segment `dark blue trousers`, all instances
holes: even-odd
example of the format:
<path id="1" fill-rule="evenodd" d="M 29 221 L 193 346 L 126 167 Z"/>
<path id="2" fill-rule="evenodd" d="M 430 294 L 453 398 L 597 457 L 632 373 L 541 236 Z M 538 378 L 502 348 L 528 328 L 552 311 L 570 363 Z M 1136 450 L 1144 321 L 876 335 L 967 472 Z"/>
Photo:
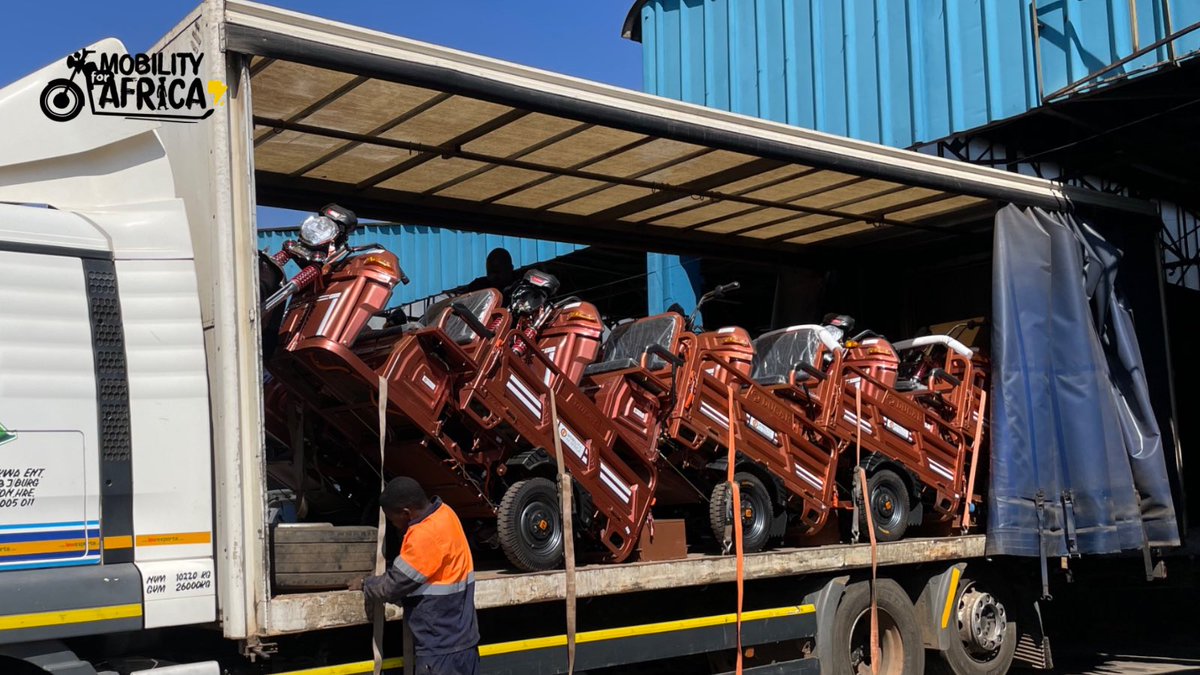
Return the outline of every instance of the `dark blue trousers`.
<path id="1" fill-rule="evenodd" d="M 477 647 L 473 647 L 469 649 L 442 655 L 415 655 L 415 674 L 420 675 L 478 675 L 480 659 Z"/>

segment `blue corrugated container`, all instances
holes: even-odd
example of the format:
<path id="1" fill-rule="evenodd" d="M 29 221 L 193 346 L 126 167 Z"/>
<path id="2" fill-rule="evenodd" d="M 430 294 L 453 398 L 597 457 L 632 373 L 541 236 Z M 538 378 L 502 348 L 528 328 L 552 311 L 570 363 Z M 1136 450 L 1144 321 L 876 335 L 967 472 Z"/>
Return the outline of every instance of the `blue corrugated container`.
<path id="1" fill-rule="evenodd" d="M 506 248 L 512 255 L 514 266 L 521 267 L 556 258 L 584 248 L 578 245 L 413 225 L 373 225 L 368 223 L 359 227 L 351 237 L 351 245 L 379 244 L 399 257 L 401 266 L 411 280 L 410 284 L 397 286 L 388 306 L 407 304 L 428 298 L 448 289 L 463 285 L 485 274 L 486 255 L 496 247 Z M 279 250 L 284 242 L 297 237 L 296 229 L 259 230 L 258 247 L 273 253 Z M 288 274 L 297 273 L 294 263 L 289 263 Z"/>
<path id="2" fill-rule="evenodd" d="M 935 140 L 1021 114 L 1039 105 L 1038 52 L 1034 46 L 1031 0 L 645 0 L 634 7 L 628 29 L 643 42 L 644 89 L 655 94 L 832 133 L 902 147 Z M 1100 0 L 1038 0 L 1041 93 L 1050 94 L 1135 52 L 1168 35 L 1166 5 L 1172 32 L 1200 21 L 1200 0 Z M 1165 45 L 1115 70 L 1113 74 L 1130 73 L 1168 59 Z M 1173 43 L 1178 56 L 1200 49 L 1200 30 Z"/>

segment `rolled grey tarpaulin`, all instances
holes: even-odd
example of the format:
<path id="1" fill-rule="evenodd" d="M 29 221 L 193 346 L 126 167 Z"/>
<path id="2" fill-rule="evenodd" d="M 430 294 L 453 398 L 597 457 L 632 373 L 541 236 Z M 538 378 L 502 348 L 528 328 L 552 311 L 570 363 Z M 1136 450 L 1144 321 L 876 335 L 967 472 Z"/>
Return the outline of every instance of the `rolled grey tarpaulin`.
<path id="1" fill-rule="evenodd" d="M 1160 430 L 1152 407 L 1132 315 L 1124 302 L 1117 274 L 1121 252 L 1074 215 L 1009 205 L 997 213 L 994 232 L 991 433 L 991 478 L 988 494 L 988 553 L 993 555 L 1050 556 L 1114 552 L 1151 546 L 1178 545 L 1179 539 Z"/>

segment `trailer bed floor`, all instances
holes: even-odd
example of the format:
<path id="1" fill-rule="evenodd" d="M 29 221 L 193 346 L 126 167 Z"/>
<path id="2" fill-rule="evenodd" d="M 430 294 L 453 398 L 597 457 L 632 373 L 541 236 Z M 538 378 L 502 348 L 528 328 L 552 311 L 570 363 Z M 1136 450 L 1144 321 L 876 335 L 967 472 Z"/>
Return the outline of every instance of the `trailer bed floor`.
<path id="1" fill-rule="evenodd" d="M 598 564 L 578 567 L 576 579 L 578 598 L 731 582 L 735 581 L 736 564 L 733 556 L 693 554 L 683 560 L 621 564 Z M 275 635 L 366 623 L 361 593 L 348 591 L 281 595 L 271 599 L 263 612 L 266 634 Z M 783 548 L 745 556 L 745 578 L 749 580 L 833 572 L 870 567 L 871 549 L 866 543 L 799 548 Z M 517 573 L 498 571 L 479 571 L 476 576 L 476 607 L 482 609 L 564 599 L 564 571 Z M 984 556 L 985 535 L 964 536 L 906 540 L 878 545 L 878 565 L 883 566 L 975 558 Z M 389 605 L 387 616 L 391 620 L 401 617 L 399 609 Z"/>

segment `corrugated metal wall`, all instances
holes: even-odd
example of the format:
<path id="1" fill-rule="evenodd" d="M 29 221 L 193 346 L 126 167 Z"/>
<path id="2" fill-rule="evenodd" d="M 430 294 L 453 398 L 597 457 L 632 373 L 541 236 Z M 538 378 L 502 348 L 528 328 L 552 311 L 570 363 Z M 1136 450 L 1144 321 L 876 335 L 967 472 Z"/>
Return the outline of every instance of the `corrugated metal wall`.
<path id="1" fill-rule="evenodd" d="M 651 93 L 846 136 L 902 147 L 937 139 L 1016 115 L 1039 104 L 1030 0 L 646 0 L 640 11 L 645 89 Z M 1038 0 L 1043 92 L 1049 94 L 1134 52 L 1134 23 L 1139 47 L 1144 47 L 1167 35 L 1162 0 Z M 1176 31 L 1200 20 L 1200 0 L 1169 0 L 1171 28 Z M 1168 58 L 1165 46 L 1116 70 L 1129 73 Z M 1180 55 L 1200 48 L 1199 30 L 1176 42 Z"/>
<path id="2" fill-rule="evenodd" d="M 422 226 L 402 225 L 388 225 L 384 226 L 364 224 L 351 237 L 351 245 L 379 244 L 399 257 L 401 266 L 412 282 L 395 289 L 389 306 L 406 304 L 430 297 L 448 289 L 465 284 L 485 274 L 486 255 L 494 248 L 503 247 L 511 253 L 516 268 L 556 258 L 584 248 L 584 246 L 505 236 L 466 232 Z M 262 230 L 258 236 L 258 247 L 273 252 L 278 251 L 285 240 L 297 238 L 297 230 Z M 293 263 L 289 264 L 289 275 L 298 272 Z"/>

